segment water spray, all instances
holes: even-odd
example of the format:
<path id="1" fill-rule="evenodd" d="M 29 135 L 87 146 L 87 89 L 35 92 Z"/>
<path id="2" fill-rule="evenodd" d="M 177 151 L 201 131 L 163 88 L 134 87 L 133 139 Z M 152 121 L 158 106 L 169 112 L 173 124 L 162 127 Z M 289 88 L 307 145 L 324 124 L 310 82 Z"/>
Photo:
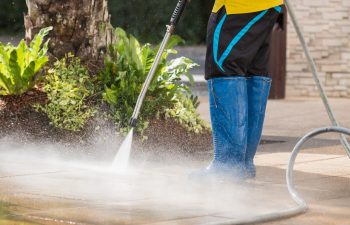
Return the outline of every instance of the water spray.
<path id="1" fill-rule="evenodd" d="M 119 172 L 124 172 L 128 167 L 128 163 L 130 155 L 133 136 L 133 132 L 137 125 L 138 119 L 139 114 L 144 101 L 145 96 L 152 81 L 155 73 L 159 64 L 161 57 L 165 49 L 170 38 L 174 33 L 177 25 L 184 11 L 187 4 L 191 0 L 179 0 L 170 20 L 170 24 L 166 26 L 167 30 L 165 35 L 162 41 L 153 63 L 151 68 L 144 83 L 133 112 L 130 122 L 131 129 L 127 137 L 122 144 L 117 154 L 113 163 L 113 169 L 115 169 Z"/>

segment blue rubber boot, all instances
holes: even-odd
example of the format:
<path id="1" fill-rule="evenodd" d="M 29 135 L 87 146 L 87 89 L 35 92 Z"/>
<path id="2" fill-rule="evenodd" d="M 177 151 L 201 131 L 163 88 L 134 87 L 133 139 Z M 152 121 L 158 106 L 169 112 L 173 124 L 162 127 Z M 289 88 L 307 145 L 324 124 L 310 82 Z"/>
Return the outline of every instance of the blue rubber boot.
<path id="1" fill-rule="evenodd" d="M 239 180 L 244 179 L 245 171 L 245 158 L 247 139 L 247 134 L 248 122 L 247 124 L 248 110 L 247 79 L 245 77 L 235 76 L 236 77 L 219 78 L 215 78 L 208 81 L 210 109 L 212 129 L 214 152 L 214 158 L 207 170 L 207 172 L 211 173 L 231 176 L 231 178 Z"/>
<path id="2" fill-rule="evenodd" d="M 256 168 L 254 164 L 254 158 L 259 144 L 261 139 L 262 132 L 267 102 L 271 86 L 271 78 L 267 77 L 259 76 L 255 76 L 247 78 L 248 105 L 248 127 L 246 156 L 245 160 L 246 166 L 246 178 L 254 178 L 256 175 Z"/>

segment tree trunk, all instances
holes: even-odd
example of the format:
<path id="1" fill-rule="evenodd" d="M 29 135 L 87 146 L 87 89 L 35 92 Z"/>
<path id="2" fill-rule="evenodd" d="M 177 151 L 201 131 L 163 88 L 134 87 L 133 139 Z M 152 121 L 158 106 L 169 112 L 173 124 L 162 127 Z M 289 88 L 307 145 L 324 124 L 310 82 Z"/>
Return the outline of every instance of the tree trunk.
<path id="1" fill-rule="evenodd" d="M 28 9 L 28 13 L 25 17 L 26 39 L 29 42 L 39 30 L 44 27 L 53 26 L 54 30 L 50 34 L 49 53 L 56 58 L 61 58 L 66 54 L 70 52 L 79 57 L 84 61 L 100 61 L 106 51 L 106 47 L 113 41 L 113 32 L 110 23 L 110 17 L 108 10 L 107 0 L 26 0 Z"/>

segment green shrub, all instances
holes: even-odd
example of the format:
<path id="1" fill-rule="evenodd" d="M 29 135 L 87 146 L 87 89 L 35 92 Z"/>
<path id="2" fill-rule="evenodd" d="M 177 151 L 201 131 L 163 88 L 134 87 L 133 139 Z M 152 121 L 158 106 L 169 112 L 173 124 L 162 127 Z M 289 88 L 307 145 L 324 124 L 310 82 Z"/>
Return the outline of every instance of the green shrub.
<path id="1" fill-rule="evenodd" d="M 132 36 L 126 34 L 124 30 L 117 28 L 115 32 L 117 37 L 117 43 L 110 46 L 105 62 L 105 69 L 100 75 L 100 80 L 104 86 L 103 98 L 110 106 L 114 113 L 117 126 L 122 131 L 126 131 L 139 94 L 157 53 L 158 48 L 152 48 L 150 44 L 140 46 L 139 42 Z M 195 110 L 198 105 L 193 97 L 189 87 L 182 83 L 180 76 L 185 74 L 192 82 L 194 77 L 187 71 L 196 66 L 190 59 L 183 57 L 172 60 L 167 60 L 168 55 L 177 53 L 172 48 L 183 40 L 177 36 L 173 36 L 167 45 L 166 50 L 163 54 L 153 80 L 150 86 L 143 105 L 139 119 L 137 130 L 141 132 L 148 127 L 148 121 L 152 118 L 163 115 L 167 118 L 172 117 L 190 131 L 201 132 L 205 127 L 204 123 L 199 117 Z"/>
<path id="2" fill-rule="evenodd" d="M 72 131 L 78 131 L 82 129 L 86 123 L 88 119 L 95 115 L 96 110 L 89 105 L 89 101 L 95 92 L 94 84 L 92 82 L 87 69 L 80 64 L 80 59 L 70 55 L 56 62 L 53 67 L 48 72 L 43 90 L 47 93 L 49 102 L 45 105 L 35 105 L 35 109 L 46 113 L 54 126 L 60 128 Z"/>
<path id="3" fill-rule="evenodd" d="M 24 93 L 30 89 L 35 85 L 35 76 L 40 69 L 48 62 L 48 58 L 46 55 L 48 48 L 48 41 L 42 46 L 45 37 L 53 27 L 49 27 L 41 30 L 34 38 L 29 47 L 25 43 L 23 39 L 16 48 L 10 44 L 6 45 L 0 45 L 0 95 L 19 95 Z"/>
<path id="4" fill-rule="evenodd" d="M 201 119 L 197 112 L 197 109 L 199 105 L 198 98 L 199 97 L 194 97 L 192 96 L 189 98 L 183 95 L 179 95 L 178 97 L 179 99 L 175 103 L 173 107 L 165 110 L 165 114 L 166 118 L 172 118 L 178 123 L 189 131 L 192 132 L 197 133 L 201 133 L 206 130 L 210 129 L 207 123 Z"/>

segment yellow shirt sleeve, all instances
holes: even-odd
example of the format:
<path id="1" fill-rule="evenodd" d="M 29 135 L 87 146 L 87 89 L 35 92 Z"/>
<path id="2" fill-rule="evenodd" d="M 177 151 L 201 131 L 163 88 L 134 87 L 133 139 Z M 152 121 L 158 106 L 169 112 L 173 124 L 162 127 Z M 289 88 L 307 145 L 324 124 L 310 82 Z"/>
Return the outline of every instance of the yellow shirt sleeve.
<path id="1" fill-rule="evenodd" d="M 216 0 L 214 5 L 213 12 L 217 12 L 224 6 L 225 6 L 227 14 L 242 14 L 247 13 L 256 12 L 264 10 L 278 6 L 283 4 L 283 0 Z"/>

